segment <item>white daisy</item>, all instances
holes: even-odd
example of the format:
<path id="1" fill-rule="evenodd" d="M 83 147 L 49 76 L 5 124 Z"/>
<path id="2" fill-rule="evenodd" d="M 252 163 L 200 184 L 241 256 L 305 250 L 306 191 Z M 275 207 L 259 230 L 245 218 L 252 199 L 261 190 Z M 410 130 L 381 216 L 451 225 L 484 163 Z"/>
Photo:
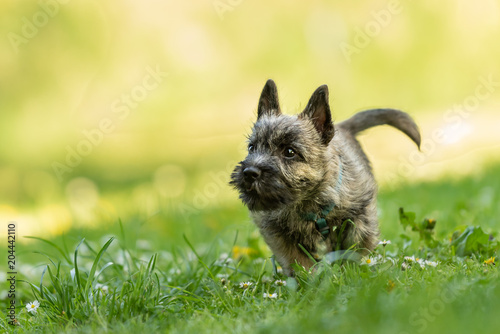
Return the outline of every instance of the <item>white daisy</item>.
<path id="1" fill-rule="evenodd" d="M 424 262 L 426 266 L 437 267 L 437 266 L 439 263 L 440 262 L 432 261 L 426 261 L 428 260 L 424 261 Z"/>
<path id="2" fill-rule="evenodd" d="M 379 241 L 378 245 L 379 243 L 379 245 L 383 245 L 384 247 L 389 244 L 391 244 L 391 241 L 389 240 L 382 240 L 384 241 Z"/>
<path id="3" fill-rule="evenodd" d="M 40 304 L 36 299 L 35 301 L 26 305 L 27 311 L 31 313 L 37 313 L 37 310 L 40 305 Z"/>
<path id="4" fill-rule="evenodd" d="M 423 270 L 427 264 L 434 267 L 438 264 L 436 262 L 428 261 L 419 258 L 414 256 L 408 257 L 410 256 L 405 256 L 404 259 L 406 261 L 410 264 L 417 263 Z"/>
<path id="5" fill-rule="evenodd" d="M 378 261 L 379 260 L 375 257 L 363 257 L 361 261 L 361 265 L 366 265 L 371 266 L 375 265 Z"/>
<path id="6" fill-rule="evenodd" d="M 266 293 L 263 293 L 263 298 L 265 298 L 276 299 L 277 297 L 277 293 L 270 294 Z"/>
<path id="7" fill-rule="evenodd" d="M 288 283 L 284 280 L 276 280 L 274 283 L 275 285 L 280 286 L 286 286 L 287 284 Z"/>
<path id="8" fill-rule="evenodd" d="M 239 286 L 240 288 L 245 289 L 246 289 L 253 285 L 253 283 L 251 282 L 241 282 Z"/>

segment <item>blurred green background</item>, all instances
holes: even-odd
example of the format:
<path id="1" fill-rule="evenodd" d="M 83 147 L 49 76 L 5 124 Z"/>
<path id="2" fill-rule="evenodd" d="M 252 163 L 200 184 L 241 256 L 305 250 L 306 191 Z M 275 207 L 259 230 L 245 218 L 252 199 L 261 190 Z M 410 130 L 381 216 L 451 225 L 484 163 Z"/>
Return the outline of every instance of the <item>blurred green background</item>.
<path id="1" fill-rule="evenodd" d="M 361 110 L 374 107 L 392 107 L 407 111 L 417 120 L 423 132 L 424 144 L 420 153 L 406 137 L 394 130 L 382 128 L 371 131 L 360 138 L 373 163 L 382 192 L 393 191 L 409 183 L 426 182 L 445 177 L 449 180 L 482 173 L 486 166 L 495 166 L 499 160 L 500 125 L 500 0 L 465 1 L 372 1 L 366 2 L 314 1 L 295 3 L 284 1 L 81 1 L 24 1 L 4 0 L 0 2 L 0 190 L 0 221 L 17 221 L 19 235 L 57 236 L 75 228 L 95 229 L 102 232 L 122 218 L 134 226 L 150 225 L 153 238 L 174 242 L 184 233 L 196 233 L 201 241 L 224 231 L 252 230 L 246 211 L 227 183 L 231 169 L 245 154 L 245 136 L 250 130 L 260 92 L 268 77 L 278 84 L 282 107 L 287 114 L 299 112 L 317 86 L 328 83 L 334 120 L 342 120 Z"/>

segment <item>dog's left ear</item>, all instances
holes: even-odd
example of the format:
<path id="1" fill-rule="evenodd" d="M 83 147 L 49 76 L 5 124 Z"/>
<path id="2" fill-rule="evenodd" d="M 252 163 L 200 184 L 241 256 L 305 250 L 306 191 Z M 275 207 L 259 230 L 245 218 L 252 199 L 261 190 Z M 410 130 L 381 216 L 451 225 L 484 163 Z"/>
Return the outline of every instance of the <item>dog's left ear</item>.
<path id="1" fill-rule="evenodd" d="M 327 85 L 322 85 L 313 93 L 305 109 L 298 117 L 303 119 L 307 118 L 310 119 L 321 137 L 323 145 L 327 145 L 330 142 L 334 135 L 334 126 L 332 120 L 329 104 L 329 93 Z"/>
<path id="2" fill-rule="evenodd" d="M 281 114 L 278 96 L 277 86 L 273 80 L 269 79 L 266 83 L 263 89 L 259 100 L 258 109 L 258 120 L 262 116 L 266 114 L 271 115 L 275 115 L 277 116 Z"/>

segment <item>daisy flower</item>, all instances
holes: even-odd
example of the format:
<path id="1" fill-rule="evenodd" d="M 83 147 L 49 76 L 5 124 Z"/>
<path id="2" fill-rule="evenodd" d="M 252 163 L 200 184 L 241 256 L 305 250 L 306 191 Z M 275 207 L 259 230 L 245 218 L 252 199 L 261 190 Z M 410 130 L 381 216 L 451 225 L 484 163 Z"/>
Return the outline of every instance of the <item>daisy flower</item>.
<path id="1" fill-rule="evenodd" d="M 440 262 L 432 261 L 425 260 L 424 263 L 426 266 L 437 267 L 437 266 L 439 263 Z"/>
<path id="2" fill-rule="evenodd" d="M 285 280 L 277 280 L 273 283 L 277 286 L 286 286 L 287 284 Z"/>
<path id="3" fill-rule="evenodd" d="M 422 259 L 417 258 L 415 259 L 418 264 L 420 265 L 421 269 L 425 269 L 426 261 Z"/>
<path id="4" fill-rule="evenodd" d="M 239 286 L 240 288 L 245 289 L 246 289 L 253 285 L 253 283 L 251 282 L 241 282 Z"/>
<path id="5" fill-rule="evenodd" d="M 37 313 L 37 310 L 40 305 L 40 304 L 36 299 L 35 301 L 26 305 L 27 311 L 31 313 Z"/>
<path id="6" fill-rule="evenodd" d="M 361 265 L 365 265 L 372 266 L 376 264 L 377 262 L 377 258 L 373 257 L 364 257 L 361 261 Z"/>
<path id="7" fill-rule="evenodd" d="M 416 260 L 415 257 L 416 256 L 410 256 L 412 257 L 406 256 L 405 255 L 404 260 L 410 263 L 413 263 L 418 261 L 418 257 Z"/>
<path id="8" fill-rule="evenodd" d="M 391 241 L 389 240 L 382 240 L 384 241 L 379 241 L 378 245 L 379 243 L 379 245 L 383 245 L 384 247 L 388 245 L 389 244 L 391 244 Z"/>
<path id="9" fill-rule="evenodd" d="M 265 298 L 276 299 L 277 297 L 277 293 L 270 294 L 266 293 L 263 293 L 263 298 Z"/>

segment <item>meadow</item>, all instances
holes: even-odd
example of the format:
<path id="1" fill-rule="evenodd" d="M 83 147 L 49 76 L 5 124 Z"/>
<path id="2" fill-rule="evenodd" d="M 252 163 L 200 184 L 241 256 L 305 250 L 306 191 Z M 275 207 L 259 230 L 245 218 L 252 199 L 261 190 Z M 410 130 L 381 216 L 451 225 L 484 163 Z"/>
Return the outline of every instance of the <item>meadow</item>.
<path id="1" fill-rule="evenodd" d="M 160 235 L 156 227 L 131 215 L 103 228 L 72 229 L 63 236 L 50 239 L 35 238 L 18 244 L 17 255 L 21 262 L 29 263 L 37 273 L 23 279 L 17 287 L 19 305 L 17 311 L 18 326 L 13 327 L 7 324 L 5 299 L 2 305 L 2 329 L 9 332 L 26 333 L 37 332 L 58 333 L 62 331 L 71 333 L 196 332 L 216 333 L 225 332 L 317 332 L 430 333 L 448 332 L 461 333 L 494 332 L 500 324 L 496 312 L 500 307 L 500 291 L 497 261 L 499 255 L 498 231 L 500 167 L 492 164 L 476 176 L 462 179 L 450 178 L 439 181 L 405 185 L 389 191 L 381 189 L 379 200 L 382 240 L 391 240 L 385 245 L 381 244 L 369 257 L 361 259 L 335 259 L 319 262 L 311 273 L 296 267 L 296 278 L 286 278 L 273 265 L 269 252 L 249 220 L 245 209 L 241 204 L 229 209 L 222 207 L 206 213 L 205 217 L 217 216 L 223 229 L 219 232 L 203 230 L 199 221 L 188 225 L 178 216 L 164 216 L 165 223 L 182 231 L 182 235 L 175 237 L 170 234 Z M 29 312 L 26 305 L 36 300 L 40 303 L 35 312 Z"/>
<path id="2" fill-rule="evenodd" d="M 500 303 L 498 281 L 500 190 L 499 130 L 500 86 L 500 1 L 408 1 L 376 0 L 365 2 L 313 1 L 309 2 L 218 0 L 205 1 L 107 0 L 1 0 L 0 7 L 0 227 L 0 332 L 28 333 L 253 332 L 469 333 L 498 331 Z M 309 273 L 297 267 L 295 279 L 282 276 L 238 196 L 228 185 L 230 172 L 246 152 L 245 139 L 256 116 L 258 97 L 267 78 L 276 81 L 284 114 L 299 113 L 316 87 L 328 84 L 334 123 L 367 108 L 390 107 L 408 112 L 420 127 L 423 140 L 421 150 L 395 130 L 385 126 L 363 133 L 359 138 L 370 159 L 380 189 L 378 207 L 382 242 L 368 258 L 332 253 Z M 16 271 L 15 297 L 11 294 L 12 270 Z M 9 324 L 13 299 L 16 323 Z M 7 237 L 15 224 L 15 244 Z"/>

